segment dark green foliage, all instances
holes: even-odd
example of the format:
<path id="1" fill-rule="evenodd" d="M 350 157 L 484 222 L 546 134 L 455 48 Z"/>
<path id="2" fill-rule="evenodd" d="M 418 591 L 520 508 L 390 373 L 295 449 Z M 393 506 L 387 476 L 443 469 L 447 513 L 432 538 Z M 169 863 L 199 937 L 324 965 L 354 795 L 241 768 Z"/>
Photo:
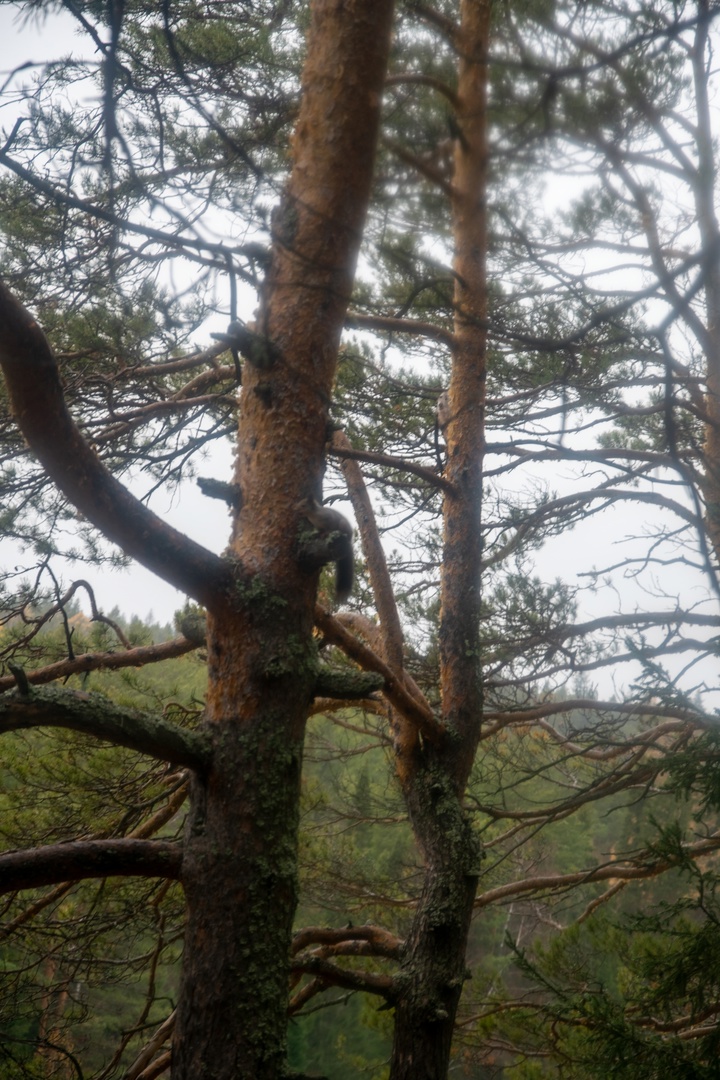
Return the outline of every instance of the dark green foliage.
<path id="1" fill-rule="evenodd" d="M 629 885 L 620 902 L 621 914 L 613 916 L 603 906 L 545 942 L 541 935 L 531 947 L 518 946 L 510 935 L 506 941 L 521 979 L 515 987 L 516 1010 L 506 1013 L 489 1008 L 477 1034 L 492 1039 L 498 1030 L 532 1058 L 537 1051 L 548 1062 L 516 1065 L 522 1078 L 551 1077 L 599 1080 L 610 1075 L 625 1080 L 665 1080 L 668 1076 L 706 1080 L 717 1075 L 718 1034 L 716 1029 L 720 984 L 720 907 L 718 903 L 718 876 L 714 868 L 701 869 L 678 847 L 683 833 L 678 823 L 656 831 L 648 849 L 657 859 L 673 859 L 679 870 L 638 886 Z M 505 985 L 513 985 L 512 969 L 505 969 Z"/>

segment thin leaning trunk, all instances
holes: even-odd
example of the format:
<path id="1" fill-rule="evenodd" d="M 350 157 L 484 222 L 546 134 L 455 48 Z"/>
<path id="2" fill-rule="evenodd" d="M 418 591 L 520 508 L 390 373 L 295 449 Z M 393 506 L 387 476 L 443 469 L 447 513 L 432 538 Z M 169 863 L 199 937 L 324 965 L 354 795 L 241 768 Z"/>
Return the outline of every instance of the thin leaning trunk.
<path id="1" fill-rule="evenodd" d="M 458 38 L 460 59 L 457 97 L 455 161 L 451 195 L 455 249 L 455 319 L 445 435 L 448 456 L 445 476 L 454 486 L 444 505 L 444 541 L 439 638 L 443 720 L 448 736 L 441 747 L 417 746 L 411 768 L 400 771 L 414 832 L 425 862 L 424 886 L 405 951 L 391 1065 L 390 1080 L 444 1080 L 448 1072 L 455 1019 L 466 972 L 465 955 L 481 855 L 463 808 L 463 796 L 479 739 L 482 704 L 482 685 L 479 631 L 481 546 L 480 532 L 486 367 L 487 290 L 486 273 L 487 227 L 486 215 L 487 157 L 486 122 L 487 52 L 490 21 L 490 2 L 463 0 Z"/>

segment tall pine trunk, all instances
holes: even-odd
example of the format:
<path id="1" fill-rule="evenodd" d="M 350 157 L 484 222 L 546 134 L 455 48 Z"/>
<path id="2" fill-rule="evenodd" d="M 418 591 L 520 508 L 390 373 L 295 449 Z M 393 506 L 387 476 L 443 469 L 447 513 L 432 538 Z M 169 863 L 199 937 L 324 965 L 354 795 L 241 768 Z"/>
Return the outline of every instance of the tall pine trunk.
<path id="1" fill-rule="evenodd" d="M 716 172 L 712 130 L 712 115 L 708 92 L 708 61 L 711 12 L 708 0 L 697 0 L 698 17 L 692 59 L 697 117 L 695 136 L 698 163 L 694 186 L 695 206 L 703 249 L 709 256 L 704 272 L 705 326 L 704 340 L 700 341 L 705 356 L 707 379 L 705 406 L 704 471 L 701 481 L 706 507 L 706 530 L 716 565 L 720 558 L 720 266 L 718 258 L 720 231 L 715 209 Z"/>
<path id="2" fill-rule="evenodd" d="M 481 854 L 463 809 L 463 797 L 478 742 L 482 709 L 482 679 L 479 635 L 481 546 L 480 532 L 485 402 L 487 317 L 486 253 L 487 249 L 487 142 L 486 133 L 487 53 L 490 23 L 490 0 L 463 0 L 458 37 L 459 67 L 452 204 L 455 251 L 455 319 L 448 406 L 446 475 L 456 490 L 444 503 L 444 544 L 439 638 L 443 720 L 449 734 L 439 750 L 427 744 L 417 747 L 411 768 L 404 762 L 401 774 L 415 834 L 425 861 L 425 883 L 405 950 L 391 1067 L 391 1080 L 443 1080 L 447 1076 L 455 1018 L 465 977 L 465 954 Z"/>
<path id="3" fill-rule="evenodd" d="M 303 499 L 320 496 L 330 401 L 337 356 L 370 190 L 392 15 L 392 0 L 319 0 L 314 4 L 289 184 L 274 218 L 272 258 L 255 329 L 272 343 L 265 363 L 244 365 L 236 475 L 244 500 L 233 526 L 231 557 L 238 562 L 238 583 L 233 595 L 220 596 L 211 610 L 208 629 L 209 683 L 206 721 L 215 746 L 214 766 L 194 783 L 182 877 L 188 908 L 180 1006 L 173 1049 L 173 1080 L 274 1080 L 284 1074 L 290 932 L 296 900 L 296 845 L 303 732 L 313 692 L 316 664 L 312 630 L 317 575 L 297 560 Z"/>

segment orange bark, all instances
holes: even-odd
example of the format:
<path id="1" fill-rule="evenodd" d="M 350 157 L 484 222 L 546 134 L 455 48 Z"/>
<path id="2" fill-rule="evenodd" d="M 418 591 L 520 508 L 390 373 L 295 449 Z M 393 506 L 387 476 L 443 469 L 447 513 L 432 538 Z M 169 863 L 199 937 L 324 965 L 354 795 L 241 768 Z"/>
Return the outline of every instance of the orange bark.
<path id="1" fill-rule="evenodd" d="M 450 185 L 455 255 L 455 322 L 451 348 L 452 365 L 449 389 L 449 420 L 444 427 L 447 449 L 446 477 L 454 490 L 444 500 L 444 543 L 439 636 L 443 721 L 447 736 L 437 748 L 426 742 L 415 756 L 404 784 L 410 817 L 426 864 L 423 890 L 407 941 L 404 992 L 396 1006 L 396 1022 L 390 1074 L 394 1080 L 442 1080 L 447 1075 L 455 1018 L 465 974 L 465 953 L 479 868 L 478 844 L 463 810 L 462 797 L 478 744 L 482 705 L 481 659 L 479 642 L 481 546 L 480 523 L 483 459 L 486 368 L 487 299 L 486 271 L 487 225 L 486 191 L 487 177 L 486 109 L 487 53 L 490 18 L 490 0 L 462 0 L 460 28 L 453 34 L 459 53 L 454 174 Z"/>
<path id="2" fill-rule="evenodd" d="M 455 319 L 451 377 L 448 392 L 450 420 L 446 427 L 447 459 L 446 477 L 453 483 L 455 495 L 444 500 L 444 550 L 442 574 L 440 652 L 443 715 L 447 728 L 456 730 L 460 738 L 455 780 L 460 791 L 469 774 L 479 734 L 481 699 L 479 642 L 481 543 L 480 537 L 486 372 L 487 322 L 487 137 L 486 133 L 487 55 L 491 5 L 489 1 L 467 0 L 462 6 L 459 39 L 463 44 L 459 63 L 457 122 L 460 134 L 456 140 L 452 206 L 455 253 Z"/>
<path id="3" fill-rule="evenodd" d="M 299 557 L 299 533 L 306 499 L 320 497 L 331 395 L 338 349 L 370 191 L 392 9 L 391 0 L 320 0 L 314 5 L 290 181 L 274 219 L 272 259 L 254 331 L 268 343 L 265 357 L 244 365 L 235 480 L 242 493 L 242 507 L 233 524 L 231 556 L 238 570 L 235 588 L 209 612 L 207 721 L 215 746 L 214 766 L 195 786 L 182 870 L 188 910 L 182 994 L 173 1046 L 173 1080 L 245 1076 L 270 1080 L 284 1074 L 289 939 L 296 900 L 296 844 L 303 733 L 313 694 L 316 667 L 312 617 L 319 569 L 309 570 Z"/>

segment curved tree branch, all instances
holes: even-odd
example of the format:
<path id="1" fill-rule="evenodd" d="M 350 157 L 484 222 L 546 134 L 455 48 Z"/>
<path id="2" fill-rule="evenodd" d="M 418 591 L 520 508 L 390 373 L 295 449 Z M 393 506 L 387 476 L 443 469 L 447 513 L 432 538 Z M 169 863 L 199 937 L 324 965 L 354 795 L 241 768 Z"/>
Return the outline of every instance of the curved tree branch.
<path id="1" fill-rule="evenodd" d="M 606 713 L 635 717 L 666 718 L 682 725 L 691 724 L 698 727 L 713 726 L 717 721 L 713 715 L 682 705 L 667 705 L 649 702 L 621 702 L 603 701 L 590 698 L 569 698 L 562 700 L 553 700 L 523 708 L 486 712 L 483 717 L 484 723 L 491 723 L 490 735 L 511 723 L 524 725 L 543 720 L 550 716 L 566 715 L 573 712 Z M 652 742 L 657 736 L 657 728 L 639 733 L 598 753 L 594 752 L 587 756 L 597 756 L 605 760 L 624 752 L 628 746 Z M 571 745 L 571 741 L 559 733 L 555 740 L 563 745 Z M 661 732 L 675 730 L 674 726 L 663 726 Z M 549 726 L 544 729 L 555 737 Z"/>
<path id="2" fill-rule="evenodd" d="M 385 87 L 417 85 L 430 87 L 435 90 L 447 100 L 454 110 L 458 107 L 458 100 L 457 95 L 450 86 L 440 79 L 432 75 L 415 72 L 406 72 L 388 76 L 385 81 Z"/>
<path id="3" fill-rule="evenodd" d="M 376 314 L 370 314 L 353 311 L 348 313 L 345 322 L 346 327 L 353 329 L 365 329 L 378 332 L 385 331 L 425 337 L 444 345 L 451 349 L 455 343 L 455 338 L 452 332 L 441 326 L 420 320 Z"/>
<path id="4" fill-rule="evenodd" d="M 116 705 L 100 694 L 51 687 L 34 690 L 28 695 L 16 692 L 0 696 L 0 733 L 38 727 L 60 727 L 72 729 L 137 751 L 171 763 L 199 770 L 205 769 L 210 761 L 210 747 L 201 734 L 184 730 L 160 717 Z"/>
<path id="5" fill-rule="evenodd" d="M 180 844 L 162 840 L 104 839 L 70 842 L 0 855 L 0 894 L 63 882 L 110 876 L 159 877 L 176 880 L 181 876 L 182 848 Z"/>
<path id="6" fill-rule="evenodd" d="M 495 902 L 518 896 L 530 892 L 553 892 L 567 889 L 574 885 L 590 884 L 601 880 L 623 881 L 642 880 L 658 876 L 674 866 L 678 865 L 679 859 L 663 858 L 652 861 L 628 863 L 612 862 L 583 871 L 565 874 L 541 875 L 510 883 L 487 891 L 476 898 L 475 909 L 485 907 Z M 716 852 L 720 846 L 720 835 L 716 834 L 705 839 L 692 843 L 682 844 L 682 856 L 693 859 Z"/>
<path id="7" fill-rule="evenodd" d="M 365 951 L 370 955 L 398 958 L 404 944 L 403 940 L 378 925 L 367 924 L 362 926 L 353 926 L 337 928 L 312 926 L 303 928 L 294 934 L 290 953 L 294 956 L 311 945 L 321 945 L 344 955 L 349 955 L 360 952 L 359 943 L 370 947 Z"/>
<path id="8" fill-rule="evenodd" d="M 393 977 L 388 975 L 339 968 L 331 962 L 315 956 L 300 956 L 290 962 L 290 970 L 294 973 L 312 974 L 319 978 L 323 983 L 382 996 L 387 1000 L 392 1001 L 397 993 Z"/>
<path id="9" fill-rule="evenodd" d="M 57 365 L 47 340 L 38 324 L 6 287 L 0 282 L 0 361 L 9 391 L 13 413 L 31 449 L 56 484 L 78 509 L 111 540 L 132 557 L 162 578 L 212 609 L 223 602 L 225 589 L 231 582 L 231 571 L 228 563 L 170 526 L 146 507 L 112 476 L 87 443 L 67 410 Z"/>

